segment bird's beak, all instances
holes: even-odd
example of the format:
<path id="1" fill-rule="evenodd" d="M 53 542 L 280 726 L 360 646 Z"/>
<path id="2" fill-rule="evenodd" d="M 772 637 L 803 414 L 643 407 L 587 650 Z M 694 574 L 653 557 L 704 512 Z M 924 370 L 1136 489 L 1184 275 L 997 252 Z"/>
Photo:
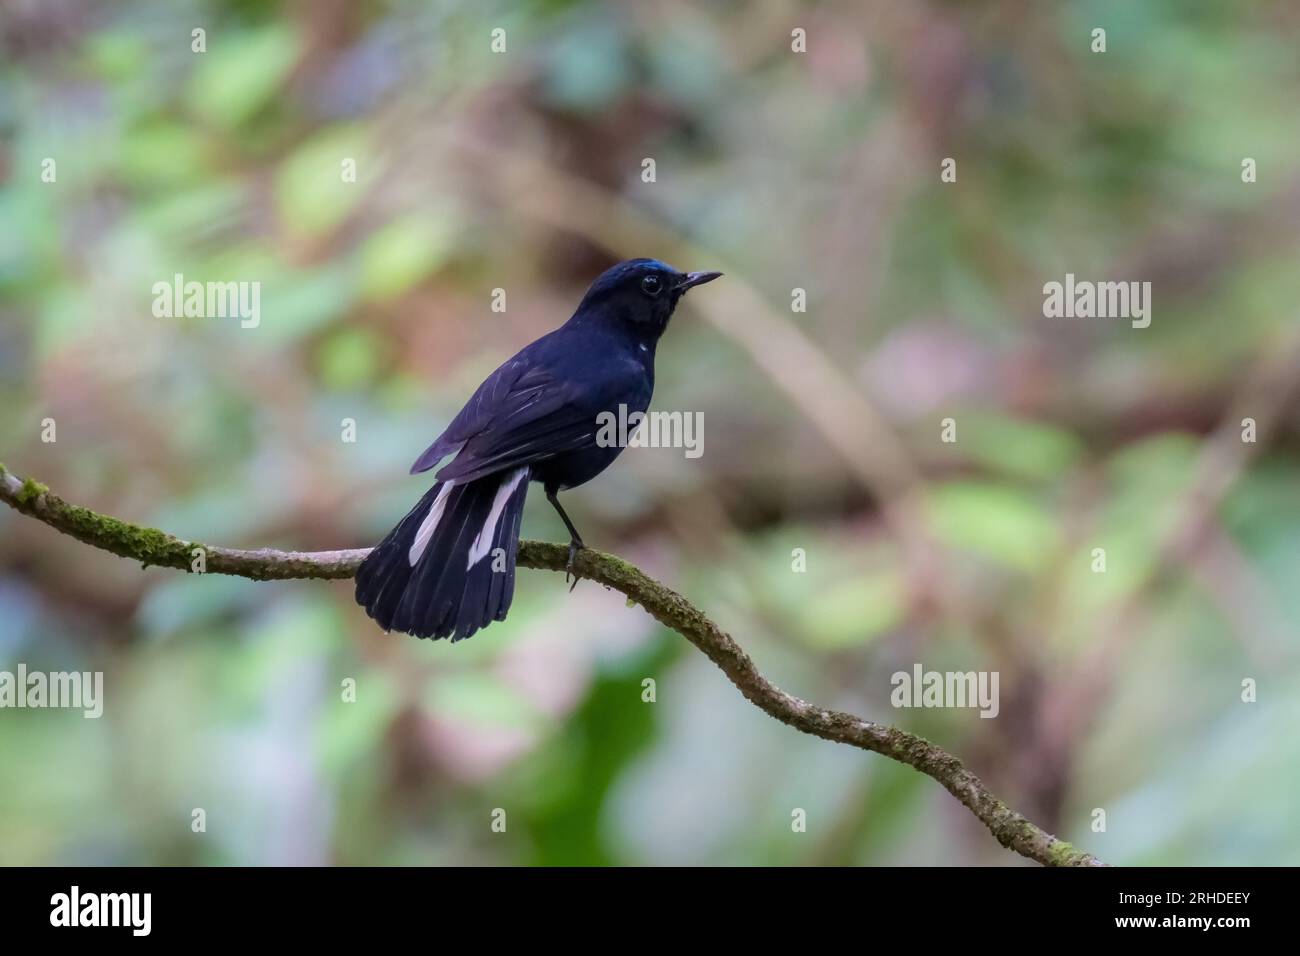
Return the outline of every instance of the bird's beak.
<path id="1" fill-rule="evenodd" d="M 708 271 L 704 272 L 696 272 L 688 273 L 682 282 L 677 287 L 678 291 L 683 292 L 690 288 L 710 282 L 722 276 L 723 273 L 715 271 Z"/>

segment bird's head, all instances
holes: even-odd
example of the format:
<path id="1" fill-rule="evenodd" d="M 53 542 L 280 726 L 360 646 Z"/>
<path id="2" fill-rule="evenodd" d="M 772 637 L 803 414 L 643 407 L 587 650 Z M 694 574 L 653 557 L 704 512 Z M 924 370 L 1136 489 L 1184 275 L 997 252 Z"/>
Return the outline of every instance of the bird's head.
<path id="1" fill-rule="evenodd" d="M 708 282 L 721 276 L 721 272 L 699 272 L 683 273 L 658 260 L 641 258 L 625 261 L 613 266 L 596 279 L 584 297 L 573 318 L 583 320 L 617 324 L 638 337 L 657 339 L 663 332 L 679 300 L 688 289 Z"/>

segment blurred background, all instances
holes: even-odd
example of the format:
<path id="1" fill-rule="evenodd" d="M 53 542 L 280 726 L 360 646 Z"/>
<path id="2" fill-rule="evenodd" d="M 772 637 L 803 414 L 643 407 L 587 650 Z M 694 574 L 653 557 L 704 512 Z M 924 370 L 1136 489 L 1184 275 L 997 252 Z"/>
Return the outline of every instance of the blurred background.
<path id="1" fill-rule="evenodd" d="M 1001 796 L 1036 822 L 1115 864 L 1282 864 L 1300 859 L 1300 666 L 1300 419 L 1295 398 L 1300 231 L 1298 7 L 1168 0 L 1047 4 L 696 2 L 17 2 L 0 18 L 0 462 L 82 504 L 197 541 L 310 550 L 372 545 L 426 489 L 406 468 L 496 364 L 567 317 L 590 280 L 614 260 L 643 255 L 728 275 L 685 300 L 659 350 L 655 408 L 704 413 L 704 455 L 638 448 L 565 502 L 589 545 L 623 555 L 709 612 L 787 692 L 920 733 L 961 757 Z M 382 635 L 353 603 L 350 582 L 260 582 L 142 568 L 0 511 L 0 669 L 103 670 L 106 713 L 97 721 L 66 710 L 0 712 L 0 862 L 8 864 L 1022 864 L 932 780 L 887 759 L 795 733 L 751 707 L 702 655 L 612 591 L 523 570 L 510 619 L 457 646 Z M 1152 282 L 1152 324 L 1043 317 L 1042 285 L 1065 276 Z M 889 676 L 913 668 L 999 671 L 1000 714 L 891 708 Z M 152 287 L 184 279 L 261 282 L 261 321 L 154 317 Z M 565 541 L 553 511 L 534 493 L 524 535 Z M 792 809 L 807 811 L 807 833 L 791 832 Z"/>

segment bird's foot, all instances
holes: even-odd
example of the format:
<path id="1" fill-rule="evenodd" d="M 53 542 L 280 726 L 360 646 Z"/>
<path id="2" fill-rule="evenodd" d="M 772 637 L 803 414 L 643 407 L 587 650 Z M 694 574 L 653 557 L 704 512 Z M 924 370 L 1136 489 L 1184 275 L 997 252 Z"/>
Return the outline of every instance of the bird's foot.
<path id="1" fill-rule="evenodd" d="M 578 551 L 586 547 L 580 539 L 575 538 L 571 540 L 568 553 L 568 559 L 565 567 L 566 573 L 565 580 L 567 584 L 572 574 L 572 582 L 569 589 L 571 593 L 575 589 L 579 579 L 575 569 L 575 563 Z"/>

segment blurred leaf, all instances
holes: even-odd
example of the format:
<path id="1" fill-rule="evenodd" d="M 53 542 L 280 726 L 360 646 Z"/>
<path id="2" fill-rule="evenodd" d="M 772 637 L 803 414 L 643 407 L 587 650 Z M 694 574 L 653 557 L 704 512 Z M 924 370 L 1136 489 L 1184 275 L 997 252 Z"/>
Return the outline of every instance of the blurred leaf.
<path id="1" fill-rule="evenodd" d="M 259 345 L 278 345 L 294 341 L 342 317 L 351 304 L 353 285 L 347 270 L 340 265 L 313 271 L 285 272 L 264 283 L 261 305 L 261 323 L 250 340 Z"/>
<path id="2" fill-rule="evenodd" d="M 1104 520 L 1116 525 L 1129 524 L 1149 528 L 1153 537 L 1170 533 L 1174 521 L 1180 516 L 1178 505 L 1194 477 L 1198 452 L 1196 440 L 1187 434 L 1165 433 L 1136 442 L 1121 449 L 1107 463 L 1106 474 L 1110 492 L 1105 507 Z"/>
<path id="3" fill-rule="evenodd" d="M 1081 453 L 1081 444 L 1074 436 L 1054 426 L 987 413 L 961 416 L 959 447 L 964 453 L 987 469 L 1014 477 L 1040 481 L 1059 477 L 1075 465 Z"/>
<path id="4" fill-rule="evenodd" d="M 1056 547 L 1058 535 L 1055 524 L 1043 508 L 1025 494 L 1002 485 L 968 482 L 953 482 L 936 487 L 930 492 L 928 506 L 933 527 L 940 537 L 950 545 L 980 554 L 1008 567 L 1028 573 L 1034 572 L 1046 561 Z"/>
<path id="5" fill-rule="evenodd" d="M 189 102 L 197 113 L 220 126 L 232 128 L 244 123 L 266 105 L 281 87 L 297 59 L 299 46 L 296 30 L 288 23 L 270 25 L 251 31 L 209 31 L 207 53 L 194 55 L 198 61 L 189 87 Z"/>
<path id="6" fill-rule="evenodd" d="M 361 257 L 361 288 L 365 298 L 382 301 L 393 298 L 413 287 L 440 265 L 454 249 L 455 226 L 451 218 L 422 213 L 397 220 L 372 234 L 363 247 Z"/>
<path id="7" fill-rule="evenodd" d="M 176 271 L 184 271 L 181 256 L 193 262 L 197 257 L 192 247 L 194 237 L 210 231 L 215 223 L 233 220 L 244 202 L 244 191 L 238 182 L 219 179 L 198 180 L 195 185 L 180 191 L 167 191 L 142 206 L 138 211 L 140 225 L 156 234 L 160 242 L 171 247 Z"/>
<path id="8" fill-rule="evenodd" d="M 378 366 L 380 342 L 374 332 L 365 328 L 350 328 L 340 330 L 329 336 L 322 345 L 319 354 L 320 373 L 324 384 L 335 390 L 353 389 L 365 384 L 373 378 Z"/>
<path id="9" fill-rule="evenodd" d="M 148 55 L 148 45 L 143 36 L 123 30 L 107 29 L 86 36 L 85 62 L 106 80 L 124 80 L 139 74 L 141 61 Z"/>
<path id="10" fill-rule="evenodd" d="M 810 645 L 829 650 L 859 645 L 899 625 L 903 619 L 905 610 L 905 595 L 901 577 L 896 572 L 886 572 L 881 575 L 837 583 L 823 590 L 800 615 L 800 635 Z"/>
<path id="11" fill-rule="evenodd" d="M 172 122 L 155 122 L 142 125 L 134 130 L 122 140 L 119 153 L 120 172 L 130 183 L 153 190 L 169 185 L 195 181 L 207 174 L 207 161 L 210 151 L 198 132 L 190 126 Z"/>
<path id="12" fill-rule="evenodd" d="M 293 232 L 311 235 L 327 232 L 342 221 L 365 195 L 368 186 L 377 173 L 368 143 L 368 132 L 361 126 L 328 126 L 299 146 L 282 164 L 276 176 L 275 195 L 278 213 Z M 353 159 L 356 164 L 356 182 L 344 181 L 344 162 Z"/>

